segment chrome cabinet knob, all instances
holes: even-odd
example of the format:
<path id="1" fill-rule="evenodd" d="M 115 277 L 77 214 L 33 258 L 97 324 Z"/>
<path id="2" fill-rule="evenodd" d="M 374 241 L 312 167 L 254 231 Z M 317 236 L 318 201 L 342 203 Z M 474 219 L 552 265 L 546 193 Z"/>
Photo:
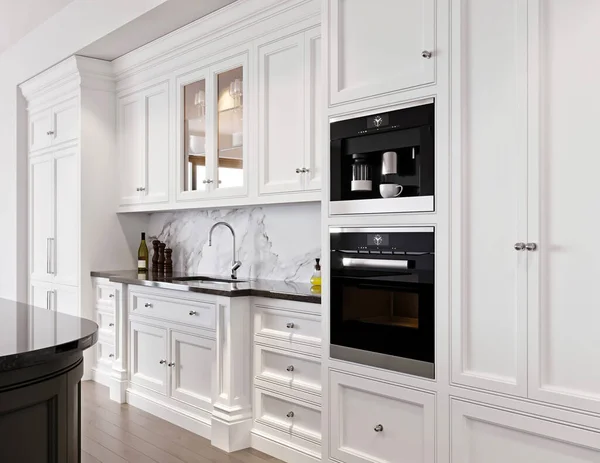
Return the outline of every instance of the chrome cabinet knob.
<path id="1" fill-rule="evenodd" d="M 197 311 L 191 310 L 190 312 L 189 310 L 189 315 L 192 316 L 193 316 L 197 315 Z"/>
<path id="2" fill-rule="evenodd" d="M 514 249 L 518 251 L 521 251 L 525 249 L 526 247 L 525 243 L 521 242 L 518 242 L 514 244 Z"/>
<path id="3" fill-rule="evenodd" d="M 206 184 L 207 182 L 207 180 L 205 179 L 201 181 L 203 182 L 201 183 Z"/>
<path id="4" fill-rule="evenodd" d="M 171 367 L 176 366 L 174 365 L 176 364 L 171 362 L 167 364 L 170 368 Z"/>
<path id="5" fill-rule="evenodd" d="M 109 294 L 109 298 L 113 298 L 116 296 L 113 294 Z"/>
<path id="6" fill-rule="evenodd" d="M 138 188 L 137 186 L 136 191 L 139 192 L 140 190 L 139 186 Z"/>
<path id="7" fill-rule="evenodd" d="M 537 248 L 537 244 L 535 243 L 527 243 L 525 246 L 525 248 L 529 251 L 535 251 Z"/>
<path id="8" fill-rule="evenodd" d="M 309 171 L 309 169 L 307 168 L 303 168 L 302 171 L 304 173 L 308 173 Z"/>
<path id="9" fill-rule="evenodd" d="M 114 354 L 110 353 L 112 354 L 109 354 L 109 358 L 114 358 Z"/>
<path id="10" fill-rule="evenodd" d="M 288 366 L 286 369 L 288 372 L 293 372 L 294 370 L 295 369 L 293 365 Z"/>
<path id="11" fill-rule="evenodd" d="M 295 326 L 294 323 L 290 323 L 292 322 L 288 323 L 287 322 L 286 327 L 289 329 L 295 328 L 293 327 Z"/>
<path id="12" fill-rule="evenodd" d="M 212 179 L 207 179 L 206 182 L 207 184 L 211 184 L 215 181 Z"/>
<path id="13" fill-rule="evenodd" d="M 114 327 L 114 323 L 109 323 L 109 327 Z"/>
<path id="14" fill-rule="evenodd" d="M 289 418 L 293 418 L 294 416 L 294 412 L 292 411 L 289 412 L 285 415 Z"/>
<path id="15" fill-rule="evenodd" d="M 159 362 L 161 365 L 167 363 L 166 360 L 161 359 Z"/>
<path id="16" fill-rule="evenodd" d="M 430 59 L 432 56 L 432 52 L 430 51 L 424 50 L 423 52 L 422 50 L 421 56 L 425 59 Z"/>
<path id="17" fill-rule="evenodd" d="M 151 303 L 146 303 L 145 302 L 144 307 L 148 308 L 152 308 L 153 307 Z"/>
<path id="18" fill-rule="evenodd" d="M 47 132 L 47 135 L 54 135 L 55 132 L 51 130 Z"/>
<path id="19" fill-rule="evenodd" d="M 144 191 L 147 189 L 145 187 L 141 187 L 140 190 L 140 191 Z"/>
<path id="20" fill-rule="evenodd" d="M 375 426 L 374 429 L 375 432 L 382 432 L 383 430 L 383 426 L 380 424 L 379 424 Z"/>
<path id="21" fill-rule="evenodd" d="M 303 171 L 299 168 L 296 168 L 296 173 L 300 173 Z"/>

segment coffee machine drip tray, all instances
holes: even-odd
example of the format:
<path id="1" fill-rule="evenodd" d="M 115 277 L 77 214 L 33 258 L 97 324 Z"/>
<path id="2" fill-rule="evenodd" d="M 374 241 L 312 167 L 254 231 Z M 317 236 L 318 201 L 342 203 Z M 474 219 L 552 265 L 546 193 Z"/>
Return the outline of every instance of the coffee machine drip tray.
<path id="1" fill-rule="evenodd" d="M 434 211 L 434 195 L 427 196 L 413 196 L 389 198 L 370 199 L 360 200 L 330 202 L 329 214 L 334 215 L 359 214 L 378 213 L 418 212 Z"/>

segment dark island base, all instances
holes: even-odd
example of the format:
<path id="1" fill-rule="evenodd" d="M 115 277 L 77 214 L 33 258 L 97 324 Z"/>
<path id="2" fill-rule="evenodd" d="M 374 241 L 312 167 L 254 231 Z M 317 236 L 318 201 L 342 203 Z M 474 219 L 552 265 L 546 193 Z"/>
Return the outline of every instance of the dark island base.
<path id="1" fill-rule="evenodd" d="M 59 355 L 56 360 L 38 365 L 7 372 L 0 371 L 0 462 L 15 463 L 79 462 L 81 442 L 80 429 L 80 404 L 81 380 L 83 373 L 83 354 L 79 352 Z"/>

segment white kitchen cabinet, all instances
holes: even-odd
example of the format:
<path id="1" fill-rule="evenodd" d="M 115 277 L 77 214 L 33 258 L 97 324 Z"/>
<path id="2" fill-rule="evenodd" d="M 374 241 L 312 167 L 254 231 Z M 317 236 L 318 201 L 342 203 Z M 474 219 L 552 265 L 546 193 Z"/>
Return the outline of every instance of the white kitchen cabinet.
<path id="1" fill-rule="evenodd" d="M 53 277 L 52 271 L 54 230 L 53 228 L 54 222 L 53 216 L 55 204 L 54 197 L 54 158 L 52 154 L 47 154 L 30 159 L 29 170 L 29 262 L 30 279 L 38 281 L 52 281 Z"/>
<path id="2" fill-rule="evenodd" d="M 29 289 L 29 301 L 31 305 L 49 310 L 53 309 L 52 308 L 52 295 L 53 287 L 51 283 L 43 281 L 31 281 Z"/>
<path id="3" fill-rule="evenodd" d="M 29 151 L 33 152 L 50 146 L 51 140 L 51 123 L 52 117 L 50 109 L 43 109 L 43 110 L 30 114 L 28 119 L 28 143 Z"/>
<path id="4" fill-rule="evenodd" d="M 335 460 L 351 463 L 385 462 L 404 461 L 413 463 L 435 463 L 435 394 L 402 387 L 336 371 L 330 371 L 330 433 L 329 456 Z M 399 454 L 403 455 L 399 461 Z"/>
<path id="5" fill-rule="evenodd" d="M 600 461 L 600 433 L 583 428 L 571 426 L 558 422 L 511 411 L 474 404 L 456 399 L 451 400 L 451 463 L 493 463 L 520 462 L 567 463 L 588 463 Z"/>
<path id="6" fill-rule="evenodd" d="M 169 195 L 169 82 L 163 82 L 153 86 L 119 98 L 118 103 L 118 134 L 119 156 L 120 199 L 120 205 L 168 202 Z"/>
<path id="7" fill-rule="evenodd" d="M 52 308 L 58 312 L 74 316 L 79 316 L 79 295 L 77 287 L 55 284 L 53 287 L 53 302 Z"/>
<path id="8" fill-rule="evenodd" d="M 170 330 L 170 358 L 168 362 L 171 388 L 170 396 L 179 401 L 210 412 L 212 412 L 214 368 L 216 364 L 215 359 L 216 353 L 214 339 L 175 330 Z"/>
<path id="9" fill-rule="evenodd" d="M 320 102 L 322 98 L 320 36 L 320 28 L 315 28 L 258 46 L 258 92 L 259 194 L 286 193 L 320 189 L 322 146 L 322 123 Z"/>
<path id="10" fill-rule="evenodd" d="M 71 98 L 50 107 L 30 114 L 28 125 L 29 152 L 33 152 L 59 144 L 74 140 L 78 137 L 79 127 L 79 111 L 77 98 Z"/>
<path id="11" fill-rule="evenodd" d="M 158 393 L 166 396 L 168 392 L 168 370 L 167 329 L 152 325 L 137 320 L 130 322 L 130 378 L 131 382 Z"/>
<path id="12" fill-rule="evenodd" d="M 455 102 L 453 115 L 454 137 L 453 207 L 452 260 L 453 269 L 452 366 L 452 380 L 457 383 L 523 396 L 527 394 L 527 275 L 529 252 L 514 250 L 516 243 L 527 242 L 527 85 L 528 81 L 527 64 L 528 43 L 527 28 L 527 2 L 512 0 L 504 2 L 478 2 L 456 1 L 455 23 L 457 27 L 452 60 L 462 64 L 455 68 L 452 98 Z"/>
<path id="13" fill-rule="evenodd" d="M 359 0 L 329 0 L 323 4 L 327 11 L 326 15 L 329 38 L 328 42 L 330 106 L 434 83 L 436 54 L 435 39 L 435 0 L 379 0 L 375 2 L 367 2 Z"/>

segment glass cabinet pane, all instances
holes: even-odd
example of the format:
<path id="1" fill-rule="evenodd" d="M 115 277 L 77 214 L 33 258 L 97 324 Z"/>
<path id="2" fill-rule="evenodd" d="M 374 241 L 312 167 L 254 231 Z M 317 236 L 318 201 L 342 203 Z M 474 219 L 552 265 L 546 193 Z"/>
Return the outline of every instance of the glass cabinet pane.
<path id="1" fill-rule="evenodd" d="M 207 189 L 206 158 L 206 82 L 204 79 L 184 86 L 184 154 L 185 158 L 184 181 L 184 191 L 204 191 Z"/>
<path id="2" fill-rule="evenodd" d="M 217 77 L 217 157 L 217 188 L 225 188 L 240 187 L 244 185 L 243 146 L 244 141 L 243 136 L 243 66 L 220 73 Z"/>

